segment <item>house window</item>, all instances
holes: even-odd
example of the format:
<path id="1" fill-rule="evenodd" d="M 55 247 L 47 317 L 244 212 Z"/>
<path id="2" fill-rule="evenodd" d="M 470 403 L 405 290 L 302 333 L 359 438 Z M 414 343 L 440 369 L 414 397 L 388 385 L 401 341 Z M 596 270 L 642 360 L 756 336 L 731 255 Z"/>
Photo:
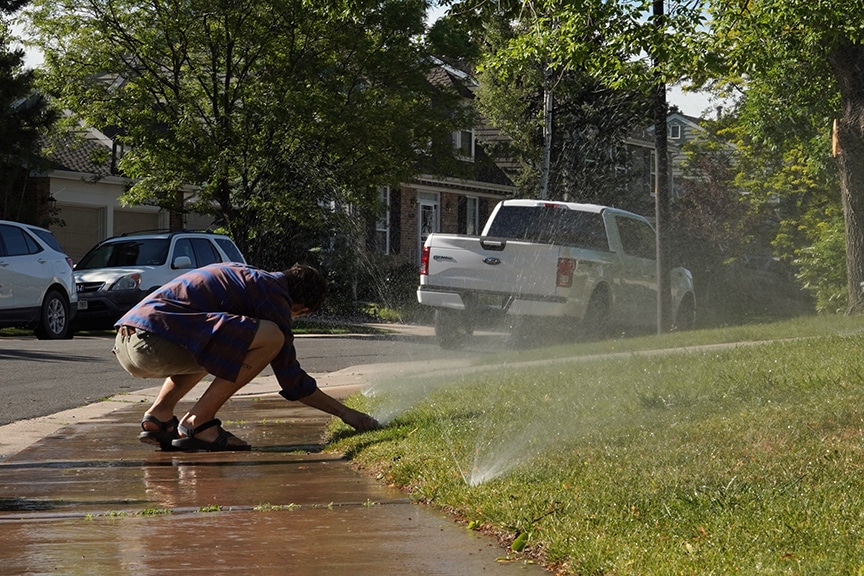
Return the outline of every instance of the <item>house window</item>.
<path id="1" fill-rule="evenodd" d="M 473 130 L 461 130 L 453 133 L 453 138 L 454 148 L 460 158 L 473 161 L 474 159 L 474 135 Z"/>
<path id="2" fill-rule="evenodd" d="M 477 197 L 469 196 L 466 199 L 466 234 L 471 235 L 480 235 L 479 222 L 479 200 Z"/>
<path id="3" fill-rule="evenodd" d="M 112 148 L 111 165 L 110 170 L 112 175 L 116 175 L 119 174 L 119 162 L 122 158 L 125 153 L 125 147 L 123 144 L 119 144 L 116 140 L 112 140 Z"/>
<path id="4" fill-rule="evenodd" d="M 681 125 L 671 125 L 669 128 L 669 138 L 676 140 L 680 140 L 682 135 L 681 134 Z"/>
<path id="5" fill-rule="evenodd" d="M 385 254 L 391 254 L 391 249 L 390 244 L 391 240 L 390 229 L 390 212 L 391 192 L 389 187 L 381 187 L 379 190 L 378 214 L 376 219 L 375 240 L 375 249 L 376 253 Z"/>

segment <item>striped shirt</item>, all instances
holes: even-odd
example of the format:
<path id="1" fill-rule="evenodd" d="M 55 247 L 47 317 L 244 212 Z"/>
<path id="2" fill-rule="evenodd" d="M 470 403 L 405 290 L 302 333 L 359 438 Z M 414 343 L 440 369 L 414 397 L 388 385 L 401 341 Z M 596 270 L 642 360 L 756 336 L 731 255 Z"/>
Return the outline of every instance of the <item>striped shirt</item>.
<path id="1" fill-rule="evenodd" d="M 290 400 L 297 400 L 313 393 L 317 388 L 316 380 L 302 370 L 297 360 L 291 324 L 292 301 L 288 292 L 284 274 L 277 272 L 266 272 L 247 265 L 234 263 L 217 263 L 185 273 L 146 297 L 122 317 L 114 326 L 126 325 L 154 334 L 182 346 L 190 352 L 202 368 L 215 376 L 233 381 L 238 377 L 243 360 L 254 338 L 259 320 L 268 320 L 276 323 L 285 336 L 285 345 L 270 364 L 282 389 L 280 394 Z"/>

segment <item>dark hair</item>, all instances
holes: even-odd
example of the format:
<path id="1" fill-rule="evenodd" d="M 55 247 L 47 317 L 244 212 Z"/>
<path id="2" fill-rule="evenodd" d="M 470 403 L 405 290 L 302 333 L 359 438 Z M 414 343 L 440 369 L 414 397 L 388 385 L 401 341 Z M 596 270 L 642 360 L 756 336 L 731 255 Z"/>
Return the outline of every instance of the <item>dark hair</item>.
<path id="1" fill-rule="evenodd" d="M 327 291 L 327 279 L 317 270 L 307 265 L 296 264 L 283 272 L 287 281 L 289 294 L 294 304 L 299 304 L 307 307 L 310 313 L 317 312 L 322 307 Z"/>

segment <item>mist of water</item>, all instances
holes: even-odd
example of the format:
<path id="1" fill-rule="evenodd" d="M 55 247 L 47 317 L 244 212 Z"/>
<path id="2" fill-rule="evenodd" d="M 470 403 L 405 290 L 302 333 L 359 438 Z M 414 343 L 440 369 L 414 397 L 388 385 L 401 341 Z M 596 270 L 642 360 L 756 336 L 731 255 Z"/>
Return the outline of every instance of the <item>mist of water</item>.
<path id="1" fill-rule="evenodd" d="M 470 473 L 466 478 L 466 483 L 470 486 L 475 486 L 503 475 L 513 469 L 529 463 L 546 449 L 554 443 L 555 438 L 549 436 L 535 423 L 530 423 L 523 422 L 501 436 L 492 437 L 483 439 L 478 438 L 474 454 L 474 458 Z"/>
<path id="2" fill-rule="evenodd" d="M 446 373 L 438 366 L 423 374 L 405 374 L 399 378 L 372 382 L 363 392 L 374 400 L 369 413 L 384 425 L 390 424 L 407 411 L 425 402 L 437 393 L 448 393 L 466 386 L 479 386 L 484 388 L 476 405 L 469 407 L 470 422 L 453 422 L 450 415 L 441 414 L 438 420 L 441 435 L 448 448 L 455 467 L 467 485 L 475 486 L 496 478 L 530 462 L 554 445 L 581 433 L 573 424 L 573 414 L 561 413 L 561 402 L 550 397 L 545 385 L 538 381 L 532 394 L 518 399 L 508 398 L 508 392 L 499 383 L 507 380 L 507 366 L 472 368 L 463 365 Z M 393 287 L 381 277 L 377 290 L 385 300 Z M 519 284 L 530 283 L 536 280 L 533 276 L 520 276 L 515 280 Z M 470 425 L 472 438 L 466 442 L 463 429 L 452 429 Z M 502 338 L 495 347 L 498 351 L 511 345 L 510 341 Z M 467 379 L 473 372 L 483 372 L 479 385 L 476 378 Z M 500 410 L 506 410 L 512 416 L 501 419 Z M 560 340 L 560 334 L 549 335 L 555 341 Z M 360 262 L 371 269 L 375 267 L 369 262 Z M 532 338 L 532 344 L 539 344 L 538 338 Z"/>
<path id="3" fill-rule="evenodd" d="M 558 444 L 579 436 L 584 432 L 583 428 L 570 417 L 570 410 L 557 394 L 551 394 L 543 382 L 535 380 L 531 387 L 517 398 L 507 397 L 506 384 L 493 391 L 492 402 L 478 425 L 472 457 L 471 471 L 467 478 L 467 485 L 475 486 L 501 476 L 516 468 L 530 463 Z M 501 418 L 500 411 L 512 416 Z"/>
<path id="4" fill-rule="evenodd" d="M 434 395 L 439 394 L 464 394 L 467 399 L 464 413 L 455 416 L 442 414 L 436 417 L 442 439 L 446 442 L 455 467 L 466 484 L 475 486 L 499 477 L 520 466 L 526 465 L 560 442 L 571 440 L 586 432 L 578 420 L 578 413 L 583 407 L 569 405 L 544 382 L 538 381 L 526 390 L 523 384 L 519 397 L 515 397 L 508 389 L 506 367 L 488 367 L 480 369 L 463 370 L 448 376 L 414 376 L 374 383 L 364 393 L 374 399 L 371 414 L 382 423 L 389 423 L 405 412 L 421 404 L 434 407 Z"/>
<path id="5" fill-rule="evenodd" d="M 374 409 L 371 410 L 371 414 L 377 421 L 383 425 L 389 424 L 401 414 L 416 406 L 437 390 L 450 386 L 457 386 L 459 381 L 448 378 L 431 379 L 427 377 L 407 376 L 397 379 L 392 379 L 374 383 L 364 389 L 363 394 L 376 400 Z"/>

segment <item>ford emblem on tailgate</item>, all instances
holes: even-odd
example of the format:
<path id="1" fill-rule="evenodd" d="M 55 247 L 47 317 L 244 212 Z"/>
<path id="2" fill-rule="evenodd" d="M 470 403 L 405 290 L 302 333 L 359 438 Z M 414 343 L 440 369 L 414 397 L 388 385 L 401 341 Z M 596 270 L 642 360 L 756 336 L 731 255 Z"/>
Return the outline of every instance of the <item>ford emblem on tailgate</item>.
<path id="1" fill-rule="evenodd" d="M 493 265 L 497 265 L 501 263 L 501 260 L 495 257 L 487 257 L 482 261 L 486 264 Z"/>

